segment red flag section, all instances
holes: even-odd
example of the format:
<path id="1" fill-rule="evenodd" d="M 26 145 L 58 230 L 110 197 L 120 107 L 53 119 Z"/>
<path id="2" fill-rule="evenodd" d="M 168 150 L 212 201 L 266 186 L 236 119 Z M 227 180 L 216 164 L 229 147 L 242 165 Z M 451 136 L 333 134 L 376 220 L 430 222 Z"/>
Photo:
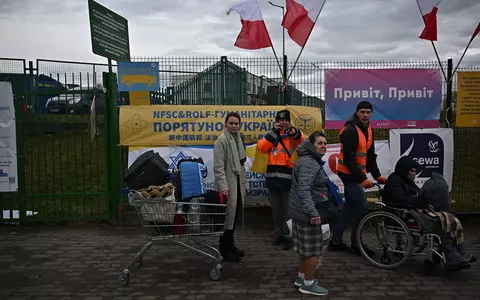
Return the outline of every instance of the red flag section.
<path id="1" fill-rule="evenodd" d="M 474 41 L 473 40 L 480 32 L 480 21 L 479 24 L 478 24 L 476 29 L 473 34 L 470 40 L 470 41 Z"/>
<path id="2" fill-rule="evenodd" d="M 271 47 L 272 45 L 269 35 L 258 4 L 257 0 L 247 0 L 243 2 L 233 6 L 227 11 L 227 15 L 229 15 L 231 11 L 236 11 L 240 16 L 242 25 L 242 29 L 236 39 L 235 46 L 243 49 L 254 50 Z"/>
<path id="3" fill-rule="evenodd" d="M 438 6 L 442 0 L 417 0 L 417 3 L 421 12 L 425 25 L 424 29 L 418 38 L 432 41 L 437 41 L 437 18 Z"/>
<path id="4" fill-rule="evenodd" d="M 291 39 L 300 46 L 304 47 L 320 13 L 326 1 L 327 0 L 286 0 L 286 6 L 287 10 L 281 25 L 288 31 L 288 33 Z"/>

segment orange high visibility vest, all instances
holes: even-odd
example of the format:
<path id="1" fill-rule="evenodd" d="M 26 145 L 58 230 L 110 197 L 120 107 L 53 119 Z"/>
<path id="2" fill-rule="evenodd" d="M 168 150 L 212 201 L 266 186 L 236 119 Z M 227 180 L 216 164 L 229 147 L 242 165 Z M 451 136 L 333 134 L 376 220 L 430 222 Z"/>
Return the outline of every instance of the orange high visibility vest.
<path id="1" fill-rule="evenodd" d="M 370 126 L 368 128 L 368 141 L 365 136 L 359 127 L 355 125 L 357 131 L 358 137 L 358 142 L 355 154 L 355 161 L 360 167 L 363 173 L 367 174 L 366 168 L 367 160 L 367 150 L 371 147 L 373 140 L 373 134 L 372 130 Z M 352 174 L 348 168 L 345 164 L 343 158 L 344 160 L 343 151 L 343 145 L 338 156 L 338 160 L 336 168 L 337 172 L 341 172 L 347 174 Z M 340 131 L 339 135 L 345 130 L 346 126 Z"/>

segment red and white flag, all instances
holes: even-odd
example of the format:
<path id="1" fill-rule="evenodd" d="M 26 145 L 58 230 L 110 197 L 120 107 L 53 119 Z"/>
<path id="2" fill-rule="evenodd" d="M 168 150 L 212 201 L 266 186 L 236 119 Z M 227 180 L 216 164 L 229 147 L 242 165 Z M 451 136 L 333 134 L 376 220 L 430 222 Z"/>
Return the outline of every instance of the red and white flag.
<path id="1" fill-rule="evenodd" d="M 248 0 L 233 6 L 226 12 L 228 16 L 232 11 L 236 11 L 240 15 L 242 26 L 241 32 L 239 34 L 234 45 L 239 48 L 253 50 L 271 47 L 272 45 L 271 40 L 261 13 L 257 0 Z"/>
<path id="2" fill-rule="evenodd" d="M 476 36 L 480 33 L 480 21 L 479 23 L 476 28 L 476 29 L 473 34 L 470 40 L 470 42 L 474 40 Z"/>
<path id="3" fill-rule="evenodd" d="M 286 0 L 286 6 L 287 10 L 282 22 L 282 25 L 287 31 L 292 40 L 296 42 L 299 46 L 304 47 L 313 29 L 317 19 L 322 10 L 326 0 Z"/>
<path id="4" fill-rule="evenodd" d="M 437 41 L 437 14 L 439 5 L 442 0 L 416 0 L 424 21 L 425 25 L 424 29 L 418 38 L 433 41 Z"/>

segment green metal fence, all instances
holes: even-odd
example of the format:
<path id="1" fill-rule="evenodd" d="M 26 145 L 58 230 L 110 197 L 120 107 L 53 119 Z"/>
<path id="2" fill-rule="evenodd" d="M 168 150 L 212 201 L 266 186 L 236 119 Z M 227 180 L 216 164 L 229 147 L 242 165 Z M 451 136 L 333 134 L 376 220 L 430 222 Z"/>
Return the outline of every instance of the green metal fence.
<path id="1" fill-rule="evenodd" d="M 280 88 L 282 83 L 282 76 L 275 57 L 255 57 L 187 58 L 165 57 L 136 57 L 132 61 L 154 61 L 159 62 L 163 94 L 170 95 L 161 101 L 151 101 L 156 104 L 197 104 L 206 105 L 211 104 L 234 105 L 240 104 L 244 105 L 255 104 L 268 105 L 283 104 L 300 105 L 324 108 L 325 82 L 324 73 L 325 69 L 401 69 L 408 68 L 439 69 L 438 61 L 298 61 L 288 83 L 290 90 L 285 102 Z M 470 213 L 480 213 L 480 161 L 476 152 L 480 145 L 480 128 L 455 128 L 454 123 L 450 124 L 454 129 L 455 146 L 452 195 L 456 202 L 455 206 L 459 212 Z M 330 143 L 338 143 L 338 130 L 326 130 Z M 389 139 L 389 134 L 387 129 L 376 130 L 376 139 Z M 480 71 L 480 65 L 460 69 L 457 71 Z M 447 84 L 443 80 L 442 91 L 444 102 L 447 97 Z M 441 126 L 446 127 L 450 125 L 445 120 L 445 109 L 441 115 Z M 288 60 L 287 67 L 288 75 L 295 64 Z M 456 81 L 454 76 L 453 85 L 454 96 L 456 93 Z M 447 61 L 443 61 L 442 66 L 446 72 L 447 68 Z M 221 89 L 222 85 L 229 87 Z M 455 106 L 455 96 L 452 102 Z M 456 115 L 453 110 L 452 116 Z"/>
<path id="2" fill-rule="evenodd" d="M 101 88 L 103 81 L 102 75 L 107 69 L 106 65 L 99 64 L 37 60 L 35 69 L 33 63 L 26 66 L 24 60 L 17 72 L 25 74 L 21 88 L 19 82 L 13 82 L 15 97 L 15 102 L 27 103 L 28 111 L 17 109 L 16 114 L 19 173 L 23 178 L 19 191 L 14 197 L 16 205 L 22 207 L 21 212 L 32 212 L 33 216 L 20 215 L 22 222 L 45 221 L 108 220 L 112 215 L 112 210 L 109 204 L 113 202 L 108 190 L 107 147 L 105 129 L 105 94 Z M 91 117 L 89 100 L 94 95 L 97 102 L 94 123 Z M 0 63 L 0 75 L 9 71 L 4 64 Z M 49 78 L 62 85 L 57 86 L 44 78 Z M 0 203 L 3 207 L 8 206 L 2 198 Z M 47 86 L 52 87 L 46 91 Z"/>
<path id="3" fill-rule="evenodd" d="M 17 116 L 18 153 L 20 189 L 18 193 L 0 193 L 0 209 L 7 210 L 31 211 L 37 213 L 33 218 L 23 213 L 22 221 L 115 220 L 123 174 L 127 167 L 128 149 L 116 145 L 117 136 L 107 133 L 116 128 L 115 115 L 108 122 L 105 115 L 105 95 L 102 90 L 104 72 L 108 72 L 108 66 L 104 64 L 42 60 L 27 65 L 25 60 L 0 59 L 0 80 L 15 81 L 14 88 Z M 230 58 L 226 57 L 184 58 L 134 58 L 133 61 L 159 61 L 160 90 L 152 93 L 152 104 L 249 105 L 272 105 L 283 104 L 311 106 L 324 108 L 324 70 L 328 68 L 438 68 L 437 61 L 380 62 L 315 62 L 299 61 L 289 80 L 287 93 L 283 93 L 281 74 L 275 58 Z M 479 146 L 480 128 L 455 128 L 455 162 L 453 192 L 459 210 L 465 212 L 480 211 L 480 167 L 476 152 Z M 67 92 L 57 89 L 52 92 L 58 95 L 46 105 L 41 102 L 46 93 L 38 87 L 43 75 L 55 80 L 70 88 Z M 95 122 L 92 127 L 89 105 L 80 105 L 77 100 L 80 95 L 87 98 L 95 94 L 97 100 Z M 338 143 L 338 130 L 328 130 L 329 143 Z M 128 95 L 120 91 L 118 105 L 128 104 Z M 388 130 L 377 130 L 376 139 L 388 139 Z M 118 174 L 111 174 L 111 165 L 119 165 Z M 23 112 L 19 104 L 26 104 L 27 112 Z M 288 69 L 293 68 L 293 62 L 287 62 Z M 47 110 L 39 114 L 39 106 Z M 480 69 L 470 68 L 471 72 Z M 111 149 L 120 150 L 119 154 Z"/>

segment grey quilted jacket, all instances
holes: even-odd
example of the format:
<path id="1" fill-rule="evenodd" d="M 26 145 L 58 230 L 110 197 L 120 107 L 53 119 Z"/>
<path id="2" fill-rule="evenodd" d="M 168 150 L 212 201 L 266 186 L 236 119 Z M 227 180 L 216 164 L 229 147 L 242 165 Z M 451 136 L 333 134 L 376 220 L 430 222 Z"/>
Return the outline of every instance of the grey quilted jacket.
<path id="1" fill-rule="evenodd" d="M 314 147 L 308 139 L 301 143 L 297 149 L 298 156 L 292 173 L 293 177 L 292 181 L 292 185 L 289 197 L 289 216 L 293 219 L 305 222 L 310 222 L 311 218 L 315 216 L 319 216 L 316 206 L 321 202 L 328 201 L 328 180 L 321 169 L 325 162 L 322 160 L 320 155 L 315 152 Z"/>

